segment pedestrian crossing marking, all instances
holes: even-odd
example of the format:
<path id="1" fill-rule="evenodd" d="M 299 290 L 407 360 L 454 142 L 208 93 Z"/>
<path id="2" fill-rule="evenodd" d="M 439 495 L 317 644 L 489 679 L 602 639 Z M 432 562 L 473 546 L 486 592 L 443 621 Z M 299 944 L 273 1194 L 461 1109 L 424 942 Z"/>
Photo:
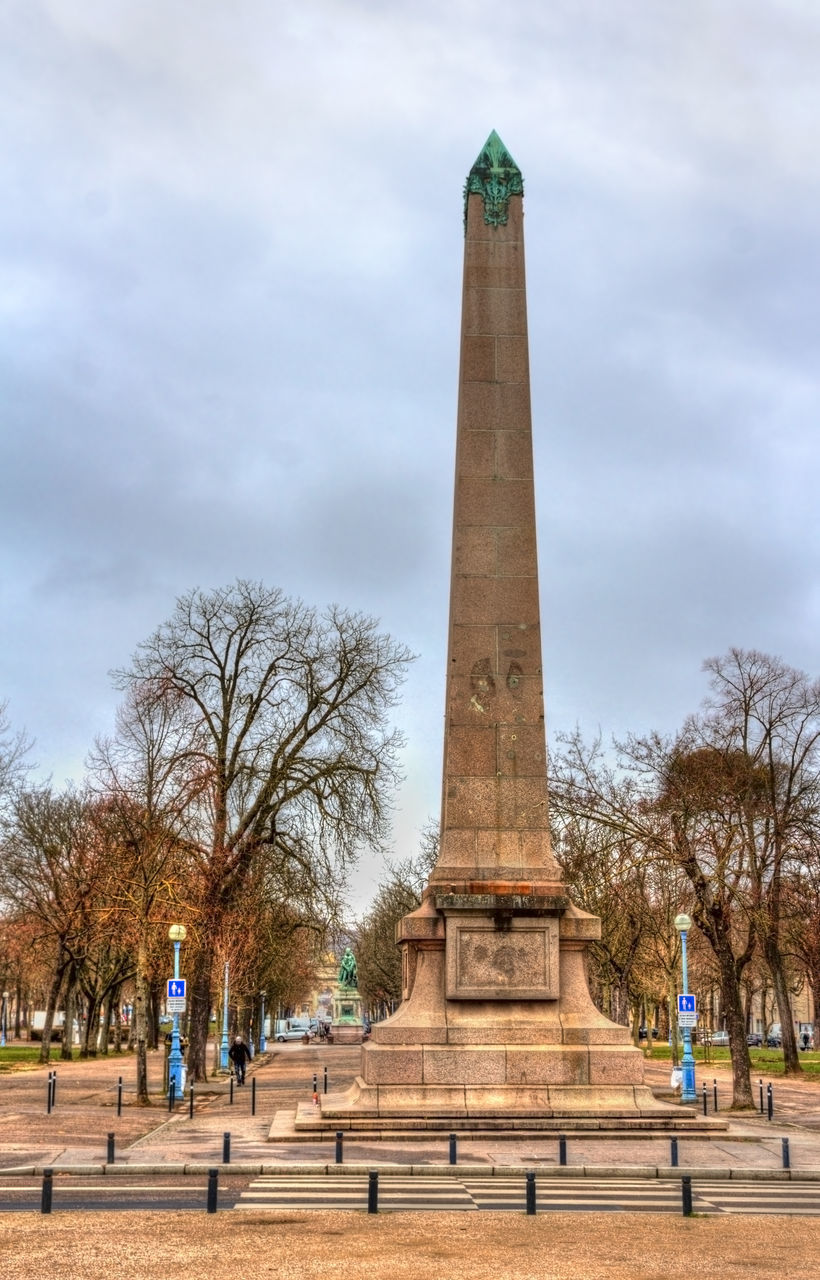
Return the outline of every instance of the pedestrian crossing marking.
<path id="1" fill-rule="evenodd" d="M 523 1178 L 490 1177 L 468 1179 L 389 1176 L 381 1177 L 378 1188 L 378 1211 L 525 1211 L 526 1184 Z M 681 1180 L 611 1179 L 541 1179 L 536 1182 L 536 1211 L 682 1212 Z M 233 1207 L 240 1210 L 335 1209 L 365 1212 L 368 1201 L 368 1179 L 366 1175 L 319 1175 L 307 1176 L 264 1176 L 253 1181 L 242 1193 Z M 743 1184 L 726 1180 L 703 1182 L 692 1176 L 693 1211 L 697 1213 L 718 1215 L 728 1213 L 820 1216 L 820 1184 L 773 1183 Z"/>

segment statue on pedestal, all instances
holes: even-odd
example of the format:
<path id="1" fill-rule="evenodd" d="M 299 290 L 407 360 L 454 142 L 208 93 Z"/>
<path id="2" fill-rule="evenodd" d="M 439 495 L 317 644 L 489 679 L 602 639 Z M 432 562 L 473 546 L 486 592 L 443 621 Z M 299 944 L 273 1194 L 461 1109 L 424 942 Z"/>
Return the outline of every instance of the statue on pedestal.
<path id="1" fill-rule="evenodd" d="M 355 957 L 350 947 L 346 947 L 338 975 L 339 985 L 343 988 L 356 990 L 358 981 L 357 966 Z"/>
<path id="2" fill-rule="evenodd" d="M 358 977 L 357 964 L 352 949 L 348 946 L 345 950 L 338 973 L 338 979 L 333 1002 L 334 1014 L 332 1028 L 333 1041 L 341 1043 L 361 1043 L 364 1035 L 364 1024 L 362 1014 L 362 999 L 358 991 Z"/>

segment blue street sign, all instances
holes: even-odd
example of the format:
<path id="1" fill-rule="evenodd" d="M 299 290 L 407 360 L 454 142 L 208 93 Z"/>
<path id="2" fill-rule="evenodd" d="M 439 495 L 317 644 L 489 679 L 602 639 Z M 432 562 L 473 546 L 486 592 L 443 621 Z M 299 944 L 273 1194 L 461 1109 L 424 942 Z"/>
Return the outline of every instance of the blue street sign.
<path id="1" fill-rule="evenodd" d="M 678 994 L 677 999 L 677 1003 L 678 1013 L 696 1013 L 696 996 L 693 994 Z"/>
<path id="2" fill-rule="evenodd" d="M 186 979 L 169 979 L 167 983 L 167 998 L 177 998 L 186 999 Z"/>

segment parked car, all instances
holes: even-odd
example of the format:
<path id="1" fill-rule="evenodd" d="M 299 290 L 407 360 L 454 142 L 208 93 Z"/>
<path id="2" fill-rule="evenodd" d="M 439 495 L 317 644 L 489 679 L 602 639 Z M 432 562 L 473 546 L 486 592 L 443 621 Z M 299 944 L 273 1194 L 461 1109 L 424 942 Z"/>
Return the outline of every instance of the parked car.
<path id="1" fill-rule="evenodd" d="M 762 1035 L 759 1033 L 748 1033 L 746 1038 L 747 1040 L 747 1045 L 751 1047 L 762 1047 Z"/>
<path id="2" fill-rule="evenodd" d="M 275 1026 L 274 1037 L 277 1042 L 282 1042 L 305 1039 L 314 1036 L 308 1019 L 285 1019 L 276 1021 Z"/>
<path id="3" fill-rule="evenodd" d="M 639 1027 L 639 1038 L 643 1040 L 647 1039 L 647 1027 Z M 659 1033 L 658 1028 L 654 1027 L 652 1029 L 652 1038 L 657 1040 Z"/>
<path id="4" fill-rule="evenodd" d="M 782 1044 L 781 1038 L 778 1034 L 771 1033 L 767 1038 L 766 1043 L 767 1047 L 772 1048 L 780 1048 Z"/>
<path id="5" fill-rule="evenodd" d="M 728 1031 L 722 1030 L 717 1030 L 712 1032 L 711 1039 L 711 1043 L 712 1047 L 721 1047 L 728 1048 L 730 1043 Z"/>

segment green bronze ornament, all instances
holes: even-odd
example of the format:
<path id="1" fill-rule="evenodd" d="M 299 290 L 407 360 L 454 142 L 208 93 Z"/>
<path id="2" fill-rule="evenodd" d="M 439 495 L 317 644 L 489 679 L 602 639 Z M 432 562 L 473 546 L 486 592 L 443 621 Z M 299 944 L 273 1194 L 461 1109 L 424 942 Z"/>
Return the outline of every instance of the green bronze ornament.
<path id="1" fill-rule="evenodd" d="M 465 229 L 467 213 L 467 200 L 470 193 L 482 195 L 485 224 L 495 226 L 507 224 L 509 199 L 511 195 L 523 195 L 523 178 L 520 170 L 496 132 L 492 131 L 468 176 L 465 186 Z"/>

